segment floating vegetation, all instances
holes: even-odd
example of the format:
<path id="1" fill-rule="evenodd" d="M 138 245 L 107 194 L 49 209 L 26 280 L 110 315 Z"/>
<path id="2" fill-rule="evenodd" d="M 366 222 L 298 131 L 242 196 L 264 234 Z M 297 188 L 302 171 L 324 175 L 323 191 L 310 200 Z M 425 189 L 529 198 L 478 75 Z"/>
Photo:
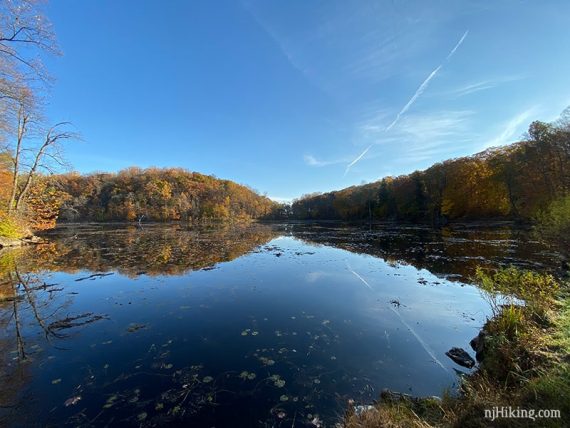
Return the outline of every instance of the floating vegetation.
<path id="1" fill-rule="evenodd" d="M 129 333 L 133 333 L 142 329 L 145 329 L 147 325 L 143 324 L 131 323 L 127 329 L 128 334 Z"/>
<path id="2" fill-rule="evenodd" d="M 256 374 L 255 373 L 251 373 L 247 371 L 242 371 L 239 376 L 241 379 L 246 380 L 253 380 L 256 378 Z"/>
<path id="3" fill-rule="evenodd" d="M 269 378 L 277 388 L 281 388 L 285 386 L 286 382 L 286 381 L 282 379 L 280 375 L 276 374 L 273 375 L 269 377 Z"/>
<path id="4" fill-rule="evenodd" d="M 275 363 L 276 362 L 272 359 L 262 356 L 260 356 L 259 359 L 263 365 L 268 366 L 273 366 Z"/>
<path id="5" fill-rule="evenodd" d="M 205 383 L 209 383 L 213 381 L 214 380 L 213 377 L 209 376 L 206 376 L 201 380 Z"/>
<path id="6" fill-rule="evenodd" d="M 284 394 L 280 396 L 280 400 L 281 402 L 285 402 L 289 400 L 289 397 L 286 395 Z"/>
<path id="7" fill-rule="evenodd" d="M 61 383 L 62 379 L 61 378 L 55 379 L 50 382 L 55 385 L 56 384 L 57 384 Z"/>
<path id="8" fill-rule="evenodd" d="M 77 395 L 79 396 L 74 396 L 70 398 L 67 399 L 64 403 L 65 406 L 68 407 L 74 405 L 75 405 L 81 400 L 81 396 Z"/>

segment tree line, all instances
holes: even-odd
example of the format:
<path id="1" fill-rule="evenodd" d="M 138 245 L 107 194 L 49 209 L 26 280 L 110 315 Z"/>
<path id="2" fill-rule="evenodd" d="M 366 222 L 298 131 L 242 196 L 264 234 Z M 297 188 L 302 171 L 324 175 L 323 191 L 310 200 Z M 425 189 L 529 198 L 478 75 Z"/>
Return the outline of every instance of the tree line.
<path id="1" fill-rule="evenodd" d="M 276 205 L 272 200 L 247 187 L 234 182 L 178 168 L 161 169 L 157 168 L 142 169 L 134 167 L 115 173 L 100 173 L 85 175 L 74 173 L 46 177 L 47 186 L 60 193 L 59 218 L 64 221 L 227 221 L 257 219 L 270 217 Z"/>
<path id="2" fill-rule="evenodd" d="M 448 160 L 434 165 L 427 169 L 396 177 L 386 177 L 376 182 L 321 194 L 311 194 L 294 201 L 291 208 L 291 216 L 296 219 L 325 220 L 393 220 L 427 222 L 441 224 L 451 220 L 490 219 L 495 218 L 525 220 L 534 219 L 554 203 L 570 196 L 570 108 L 567 108 L 556 122 L 550 123 L 536 121 L 531 124 L 523 141 L 510 145 L 486 150 L 472 156 Z"/>

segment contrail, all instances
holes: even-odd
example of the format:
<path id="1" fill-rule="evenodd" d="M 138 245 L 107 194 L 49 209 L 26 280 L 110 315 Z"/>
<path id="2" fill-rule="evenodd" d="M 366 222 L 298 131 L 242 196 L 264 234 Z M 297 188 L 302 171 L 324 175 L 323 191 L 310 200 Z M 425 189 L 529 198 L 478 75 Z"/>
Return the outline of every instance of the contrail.
<path id="1" fill-rule="evenodd" d="M 446 62 L 447 61 L 454 55 L 456 51 L 463 42 L 467 36 L 469 32 L 467 29 L 459 41 L 456 45 L 451 51 L 446 58 Z"/>
<path id="2" fill-rule="evenodd" d="M 389 131 L 398 122 L 402 115 L 406 113 L 408 109 L 412 106 L 419 96 L 421 96 L 428 86 L 430 82 L 436 75 L 442 67 L 443 63 L 436 68 L 430 74 L 423 82 L 416 91 L 412 97 L 408 102 L 397 115 L 393 122 L 384 130 Z"/>
<path id="3" fill-rule="evenodd" d="M 352 162 L 348 164 L 345 170 L 344 176 L 346 176 L 346 175 L 352 166 L 362 159 L 362 158 L 370 149 L 373 145 L 369 145 L 356 159 L 355 158 Z"/>
<path id="4" fill-rule="evenodd" d="M 444 61 L 436 68 L 434 69 L 418 88 L 414 94 L 397 115 L 395 119 L 386 127 L 385 132 L 389 131 L 397 124 L 400 119 L 426 90 L 430 82 L 437 74 L 446 62 L 449 61 L 467 37 L 469 30 L 466 30 L 460 39 L 446 57 Z M 344 175 L 346 175 L 352 166 L 362 159 L 362 158 L 372 146 L 371 144 L 366 150 L 349 164 L 346 169 Z"/>
<path id="5" fill-rule="evenodd" d="M 470 30 L 467 30 L 446 57 L 445 61 L 440 64 L 437 68 L 433 70 L 430 74 L 419 87 L 416 91 L 412 97 L 408 102 L 397 115 L 393 122 L 385 129 L 388 131 L 398 122 L 402 115 L 406 113 L 408 109 L 412 106 L 419 96 L 421 96 L 428 86 L 430 82 L 436 75 L 447 61 L 449 61 L 454 54 L 461 45 L 467 36 Z"/>
<path id="6" fill-rule="evenodd" d="M 347 269 L 352 273 L 366 285 L 369 289 L 373 290 L 369 283 L 361 276 L 353 270 L 351 268 L 347 262 Z"/>

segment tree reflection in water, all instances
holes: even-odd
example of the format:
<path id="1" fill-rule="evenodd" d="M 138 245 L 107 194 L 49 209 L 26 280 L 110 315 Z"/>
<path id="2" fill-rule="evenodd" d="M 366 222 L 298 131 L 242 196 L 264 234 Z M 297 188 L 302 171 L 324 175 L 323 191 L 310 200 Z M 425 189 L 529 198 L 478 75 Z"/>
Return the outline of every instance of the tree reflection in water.
<path id="1" fill-rule="evenodd" d="M 215 268 L 217 263 L 230 261 L 247 253 L 277 236 L 277 232 L 269 226 L 256 225 L 247 227 L 227 226 L 196 230 L 179 226 L 150 225 L 143 228 L 135 227 L 94 225 L 90 227 L 82 226 L 80 240 L 73 226 L 63 227 L 46 235 L 48 243 L 30 247 L 0 250 L 0 352 L 0 424 L 13 418 L 21 399 L 21 391 L 29 378 L 29 364 L 42 349 L 44 344 L 58 348 L 63 346 L 63 340 L 81 327 L 106 318 L 105 314 L 97 314 L 89 312 L 67 313 L 74 297 L 68 293 L 60 293 L 65 289 L 49 281 L 49 272 L 77 273 L 83 271 L 90 272 L 75 281 L 90 280 L 116 272 L 129 277 L 143 275 L 179 275 L 194 270 Z"/>

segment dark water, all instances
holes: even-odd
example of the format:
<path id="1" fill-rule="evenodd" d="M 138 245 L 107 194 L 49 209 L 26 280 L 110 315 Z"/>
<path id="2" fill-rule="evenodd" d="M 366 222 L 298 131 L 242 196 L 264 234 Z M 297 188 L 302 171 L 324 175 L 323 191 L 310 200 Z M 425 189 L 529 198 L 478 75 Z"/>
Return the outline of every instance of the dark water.
<path id="1" fill-rule="evenodd" d="M 439 395 L 456 387 L 459 372 L 466 372 L 444 355 L 451 346 L 465 347 L 484 322 L 489 310 L 476 287 L 468 284 L 475 267 L 513 264 L 540 270 L 555 269 L 558 257 L 522 231 L 503 225 L 492 227 L 460 227 L 437 231 L 420 227 L 377 226 L 372 230 L 334 226 L 296 224 L 198 229 L 159 225 L 143 227 L 88 225 L 63 227 L 47 235 L 50 244 L 0 253 L 0 345 L 1 351 L 0 422 L 9 426 L 191 426 L 202 427 L 297 426 L 334 426 L 346 408 L 349 398 L 357 403 L 371 403 L 383 388 L 419 395 Z"/>

